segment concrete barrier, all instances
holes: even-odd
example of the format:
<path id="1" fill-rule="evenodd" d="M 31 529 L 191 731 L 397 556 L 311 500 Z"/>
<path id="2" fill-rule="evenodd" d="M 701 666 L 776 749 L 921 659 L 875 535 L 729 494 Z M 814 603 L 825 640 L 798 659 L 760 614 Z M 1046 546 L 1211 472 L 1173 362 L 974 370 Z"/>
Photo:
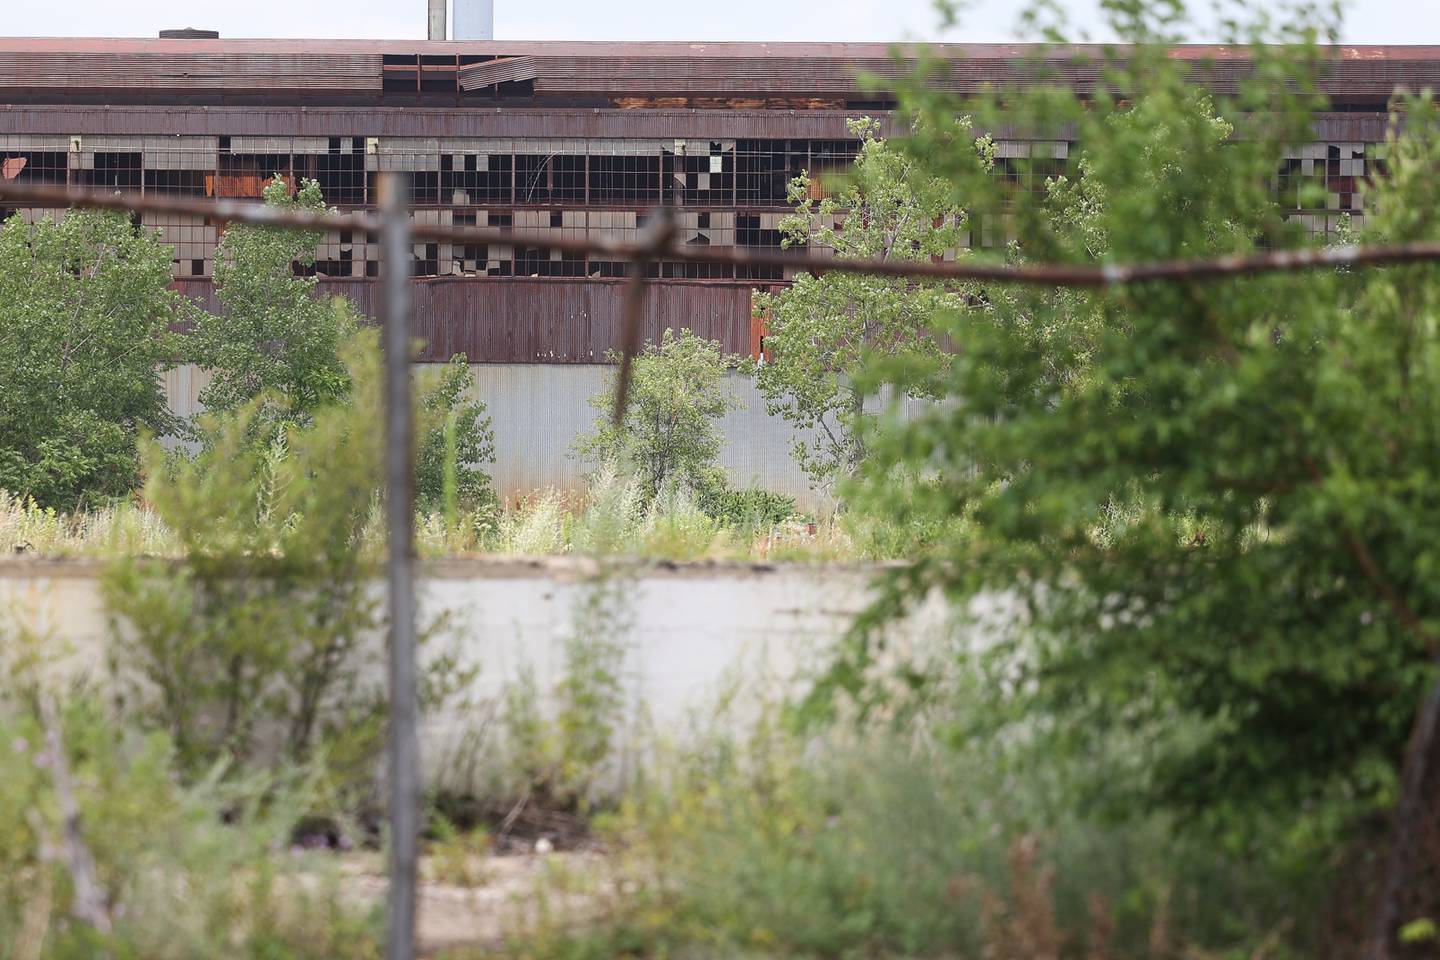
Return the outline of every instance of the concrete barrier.
<path id="1" fill-rule="evenodd" d="M 480 671 L 468 700 L 493 706 L 523 671 L 532 675 L 543 700 L 564 675 L 566 642 L 593 629 L 594 591 L 608 590 L 605 631 L 624 648 L 623 679 L 626 731 L 620 735 L 622 759 L 634 746 L 639 728 L 678 734 L 728 686 L 738 683 L 752 703 L 782 695 L 820 667 L 870 598 L 872 580 L 880 568 L 869 566 L 807 566 L 700 563 L 606 567 L 581 558 L 444 560 L 426 565 L 420 584 L 423 618 L 448 613 L 452 627 L 431 646 L 432 653 L 452 652 Z M 111 634 L 98 583 L 104 564 L 95 560 L 0 560 L 0 626 L 22 626 L 46 640 L 62 673 L 104 680 Z M 894 656 L 951 635 L 945 605 L 935 600 L 890 632 L 888 646 Z M 451 713 L 431 718 L 425 739 L 430 758 L 442 755 L 474 725 L 477 717 Z"/>

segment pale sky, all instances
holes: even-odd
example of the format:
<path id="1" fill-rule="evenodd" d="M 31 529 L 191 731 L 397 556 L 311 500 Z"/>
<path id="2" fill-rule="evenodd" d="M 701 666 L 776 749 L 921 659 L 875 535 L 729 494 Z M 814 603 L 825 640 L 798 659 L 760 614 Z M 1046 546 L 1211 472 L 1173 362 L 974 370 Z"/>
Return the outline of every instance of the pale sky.
<path id="1" fill-rule="evenodd" d="M 496 0 L 496 35 L 498 39 L 697 40 L 805 40 L 888 41 L 908 39 L 945 39 L 985 42 L 1019 39 L 1014 21 L 1023 0 L 973 0 L 959 30 L 938 35 L 931 0 L 608 0 Z M 154 36 L 160 28 L 192 26 L 219 30 L 226 37 L 422 38 L 425 0 L 0 0 L 0 36 Z M 1350 43 L 1440 44 L 1440 0 L 1350 0 L 1343 40 Z M 1096 0 L 1059 0 L 1080 27 L 1097 28 Z M 1208 8 L 1207 0 L 1193 4 Z"/>

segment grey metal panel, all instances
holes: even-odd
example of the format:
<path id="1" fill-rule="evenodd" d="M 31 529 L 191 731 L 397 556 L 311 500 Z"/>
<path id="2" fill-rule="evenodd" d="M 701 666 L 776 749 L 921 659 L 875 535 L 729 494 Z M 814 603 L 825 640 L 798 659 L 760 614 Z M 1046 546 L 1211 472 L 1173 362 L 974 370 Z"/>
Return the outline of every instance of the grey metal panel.
<path id="1" fill-rule="evenodd" d="M 588 466 L 573 454 L 577 437 L 591 430 L 599 413 L 587 401 L 610 387 L 612 367 L 601 365 L 482 364 L 472 367 L 476 395 L 486 403 L 495 433 L 497 462 L 491 470 L 498 490 L 511 502 L 534 491 L 546 489 L 580 490 Z M 755 485 L 794 496 L 808 509 L 825 505 L 823 496 L 809 488 L 808 479 L 792 458 L 794 433 L 788 423 L 767 413 L 764 402 L 750 379 L 734 372 L 726 377 L 726 387 L 740 400 L 742 407 L 727 414 L 718 425 L 724 440 L 719 461 L 735 485 Z"/>
<path id="2" fill-rule="evenodd" d="M 485 402 L 495 434 L 496 462 L 490 469 L 497 490 L 509 503 L 541 489 L 581 490 L 588 466 L 573 454 L 577 437 L 592 430 L 599 412 L 589 404 L 589 398 L 609 389 L 613 367 L 599 364 L 475 364 L 471 367 L 474 395 Z M 764 401 L 749 378 L 733 372 L 727 375 L 726 385 L 742 406 L 727 413 L 718 425 L 723 438 L 720 463 L 736 486 L 757 486 L 796 497 L 802 507 L 812 509 L 826 506 L 825 496 L 813 490 L 791 454 L 796 434 L 787 422 L 767 414 Z M 211 377 L 190 364 L 167 370 L 164 384 L 171 410 L 184 418 L 201 412 L 198 396 Z"/>

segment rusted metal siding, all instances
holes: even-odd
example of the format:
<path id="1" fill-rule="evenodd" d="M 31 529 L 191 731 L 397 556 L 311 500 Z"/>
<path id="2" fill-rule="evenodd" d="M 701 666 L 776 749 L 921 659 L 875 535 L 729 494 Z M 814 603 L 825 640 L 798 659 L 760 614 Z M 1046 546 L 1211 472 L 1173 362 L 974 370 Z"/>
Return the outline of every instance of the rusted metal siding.
<path id="1" fill-rule="evenodd" d="M 424 343 L 420 360 L 444 361 L 461 352 L 475 363 L 602 363 L 608 351 L 620 349 L 620 309 L 623 281 L 540 278 L 458 279 L 416 280 L 413 299 L 412 330 Z M 749 355 L 752 286 L 741 283 L 653 281 L 647 294 L 643 328 L 645 339 L 657 339 L 665 327 L 689 329 L 719 342 L 726 353 Z M 378 283 L 371 280 L 321 280 L 319 293 L 349 297 L 364 316 L 377 316 Z M 221 312 L 211 280 L 177 280 L 175 287 L 210 312 Z"/>
<path id="2" fill-rule="evenodd" d="M 25 106 L 0 104 L 0 134 L 54 135 L 243 136 L 288 137 L 561 137 L 581 139 L 760 138 L 849 139 L 847 123 L 858 111 L 676 110 L 476 109 L 332 107 L 287 107 Z"/>
<path id="3" fill-rule="evenodd" d="M 504 57 L 484 63 L 464 68 L 459 71 L 459 81 L 462 89 L 471 91 L 501 83 L 522 81 L 535 79 L 538 74 L 537 62 L 534 57 L 522 56 L 518 57 Z"/>
<path id="4" fill-rule="evenodd" d="M 183 107 L 119 106 L 102 108 L 79 106 L 28 107 L 0 104 L 0 135 L 66 136 L 77 135 L 135 136 L 398 137 L 492 138 L 555 137 L 606 139 L 734 139 L 738 138 L 849 139 L 848 122 L 863 111 L 671 110 L 467 110 L 323 107 L 298 108 Z M 1390 118 L 1382 113 L 1320 113 L 1315 116 L 1314 139 L 1325 141 L 1383 142 Z M 1003 126 L 987 132 L 1004 141 L 1033 139 L 1034 130 Z M 891 115 L 880 111 L 884 135 L 902 135 Z M 1060 128 L 1046 139 L 1072 140 L 1074 131 Z M 1236 138 L 1245 137 L 1244 123 L 1237 125 Z"/>
<path id="5" fill-rule="evenodd" d="M 415 298 L 415 334 L 427 342 L 427 356 L 441 360 L 460 352 L 477 362 L 602 363 L 608 351 L 619 349 L 622 281 L 583 281 L 519 278 L 504 280 L 433 279 L 416 283 Z M 656 339 L 665 327 L 688 328 L 705 337 L 719 341 L 726 352 L 747 352 L 751 293 L 749 285 L 693 282 L 654 283 L 647 294 L 643 328 L 645 339 Z"/>
<path id="6" fill-rule="evenodd" d="M 339 90 L 350 92 L 379 92 L 382 87 L 380 55 L 325 55 L 211 54 L 189 52 L 159 53 L 61 52 L 45 53 L 7 52 L 0 48 L 0 91 L 15 89 L 92 89 L 110 92 L 145 90 L 205 89 L 232 91 L 294 91 Z"/>

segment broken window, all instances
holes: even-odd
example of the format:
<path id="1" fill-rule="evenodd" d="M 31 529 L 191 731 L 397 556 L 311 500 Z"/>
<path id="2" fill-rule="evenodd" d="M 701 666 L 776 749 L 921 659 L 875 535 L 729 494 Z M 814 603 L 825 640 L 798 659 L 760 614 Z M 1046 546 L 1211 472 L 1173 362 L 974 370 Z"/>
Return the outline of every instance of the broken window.
<path id="1" fill-rule="evenodd" d="M 552 153 L 548 154 L 520 154 L 515 157 L 515 202 L 519 205 L 543 205 L 571 202 L 584 202 L 586 198 L 586 155 Z"/>
<path id="2" fill-rule="evenodd" d="M 367 188 L 365 143 L 363 137 L 328 137 L 324 153 L 296 153 L 293 157 L 293 173 L 299 179 L 313 179 L 318 183 L 327 203 L 343 206 L 357 206 L 367 203 Z"/>
<path id="3" fill-rule="evenodd" d="M 562 277 L 586 277 L 586 261 L 583 254 L 563 252 L 546 248 L 518 248 L 515 252 L 515 274 L 519 276 Z"/>
<path id="4" fill-rule="evenodd" d="M 736 141 L 736 203 L 743 206 L 788 206 L 788 183 L 807 168 L 809 159 L 809 142 L 805 140 L 766 140 L 753 139 Z"/>
<path id="5" fill-rule="evenodd" d="M 677 141 L 664 151 L 665 185 L 668 196 L 680 204 L 700 206 L 727 206 L 733 203 L 735 195 L 736 146 L 734 141 Z"/>
<path id="6" fill-rule="evenodd" d="M 448 154 L 441 155 L 441 192 L 444 202 L 458 206 L 497 203 L 510 204 L 513 199 L 514 167 L 513 157 L 509 154 L 470 153 Z"/>
<path id="7" fill-rule="evenodd" d="M 220 197 L 257 199 L 263 197 L 265 186 L 276 176 L 286 179 L 293 193 L 295 181 L 291 169 L 291 155 L 287 153 L 231 153 L 222 146 L 219 157 L 219 171 L 207 191 L 211 196 Z"/>
<path id="8" fill-rule="evenodd" d="M 67 154 L 63 152 L 0 151 L 0 179 L 31 183 L 66 184 L 68 180 L 68 163 Z"/>
<path id="9" fill-rule="evenodd" d="M 97 152 L 92 154 L 82 154 L 83 168 L 77 172 L 77 183 L 95 188 L 138 190 L 143 182 L 141 152 Z"/>

